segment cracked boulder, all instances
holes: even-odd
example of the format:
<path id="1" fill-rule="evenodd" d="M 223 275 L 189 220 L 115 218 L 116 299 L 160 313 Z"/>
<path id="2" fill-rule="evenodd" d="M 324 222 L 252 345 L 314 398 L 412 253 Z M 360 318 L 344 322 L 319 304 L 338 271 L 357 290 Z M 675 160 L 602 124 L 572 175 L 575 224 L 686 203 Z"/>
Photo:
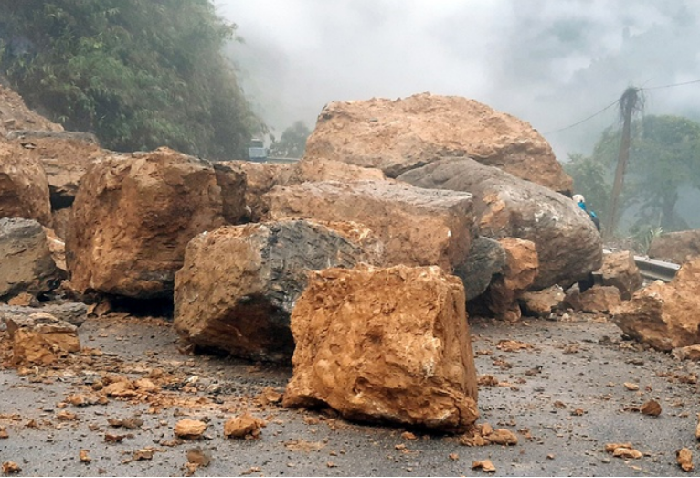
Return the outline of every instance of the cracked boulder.
<path id="1" fill-rule="evenodd" d="M 62 275 L 52 257 L 45 230 L 36 220 L 20 218 L 0 218 L 0 300 L 7 299 L 21 292 L 28 292 L 35 296 L 40 293 L 48 291 L 56 287 Z"/>
<path id="2" fill-rule="evenodd" d="M 232 227 L 227 226 L 199 235 L 189 243 L 183 268 L 176 273 L 175 304 L 175 328 L 187 341 L 198 346 L 227 352 L 236 356 L 260 360 L 282 362 L 290 360 L 294 347 L 290 327 L 290 316 L 295 303 L 306 286 L 308 271 L 336 267 L 352 267 L 364 258 L 362 249 L 334 231 L 318 224 L 302 220 L 292 220 Z"/>
<path id="3" fill-rule="evenodd" d="M 642 276 L 634 260 L 634 254 L 630 251 L 620 251 L 604 255 L 602 268 L 595 272 L 595 282 L 605 286 L 613 286 L 619 289 L 621 300 L 630 300 L 632 294 L 642 286 Z"/>
<path id="4" fill-rule="evenodd" d="M 475 224 L 481 236 L 497 239 L 511 237 L 529 240 L 535 243 L 539 262 L 539 271 L 531 290 L 540 290 L 558 284 L 566 289 L 576 282 L 588 278 L 591 272 L 600 268 L 602 261 L 602 243 L 600 235 L 590 218 L 569 198 L 537 184 L 523 180 L 494 167 L 486 166 L 468 158 L 458 158 L 439 161 L 401 175 L 398 179 L 420 187 L 470 192 L 473 196 Z"/>
<path id="5" fill-rule="evenodd" d="M 175 272 L 183 266 L 186 244 L 197 234 L 223 225 L 222 200 L 214 169 L 209 163 L 165 148 L 161 148 L 153 152 L 109 157 L 92 164 L 83 178 L 73 206 L 73 220 L 66 242 L 66 259 L 73 288 L 82 293 L 93 291 L 139 299 L 172 298 Z"/>
<path id="6" fill-rule="evenodd" d="M 284 394 L 283 405 L 289 407 L 330 406 L 348 419 L 458 432 L 467 430 L 478 419 L 476 378 L 469 328 L 466 318 L 464 290 L 460 278 L 446 274 L 438 267 L 412 267 L 375 268 L 367 266 L 350 270 L 332 269 L 312 273 L 309 285 L 298 301 L 292 315 L 292 329 L 296 346 L 293 359 L 293 375 Z"/>
<path id="7" fill-rule="evenodd" d="M 8 335 L 13 347 L 13 356 L 12 361 L 14 365 L 24 364 L 41 365 L 52 365 L 60 358 L 70 353 L 76 353 L 80 351 L 80 343 L 76 326 L 60 320 L 54 316 L 44 312 L 37 312 L 27 315 L 16 315 L 5 318 Z"/>
<path id="8" fill-rule="evenodd" d="M 630 301 L 624 302 L 614 310 L 612 320 L 627 334 L 642 342 L 647 343 L 659 350 L 670 351 L 678 347 L 700 344 L 700 287 L 700 257 L 684 264 L 671 282 L 665 283 L 657 281 L 646 287 L 635 292 Z"/>
<path id="9" fill-rule="evenodd" d="M 0 218 L 7 217 L 19 217 L 37 220 L 42 225 L 50 227 L 52 219 L 49 197 L 49 188 L 47 176 L 39 160 L 19 144 L 0 141 Z"/>
<path id="10" fill-rule="evenodd" d="M 288 186 L 277 186 L 269 193 L 271 217 L 276 220 L 288 218 L 307 218 L 312 220 L 356 222 L 372 230 L 385 246 L 386 265 L 399 265 L 421 266 L 438 265 L 450 272 L 467 258 L 472 238 L 472 228 L 471 195 L 462 192 L 430 190 L 390 181 L 361 180 L 348 182 L 329 181 Z"/>

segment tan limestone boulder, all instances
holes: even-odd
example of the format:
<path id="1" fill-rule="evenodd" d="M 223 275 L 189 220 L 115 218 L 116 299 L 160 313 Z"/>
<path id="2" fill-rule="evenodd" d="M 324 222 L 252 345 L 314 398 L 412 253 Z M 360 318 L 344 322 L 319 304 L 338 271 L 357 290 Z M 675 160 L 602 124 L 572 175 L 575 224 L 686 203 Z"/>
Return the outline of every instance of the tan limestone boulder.
<path id="1" fill-rule="evenodd" d="M 326 221 L 357 222 L 372 230 L 385 245 L 387 265 L 405 264 L 413 266 L 438 265 L 449 271 L 466 259 L 471 244 L 472 232 L 471 198 L 469 194 L 451 191 L 428 190 L 394 182 L 364 180 L 342 183 L 333 181 L 287 186 L 277 186 L 268 194 L 270 201 L 270 215 L 274 220 L 297 217 Z"/>
<path id="2" fill-rule="evenodd" d="M 112 156 L 92 164 L 83 178 L 73 208 L 72 226 L 66 241 L 66 258 L 73 288 L 79 292 L 95 291 L 141 299 L 166 298 L 173 295 L 175 273 L 184 263 L 185 249 L 189 240 L 201 232 L 214 229 L 223 224 L 221 196 L 213 167 L 207 162 L 163 148 L 150 153 L 141 153 L 128 156 Z"/>
<path id="3" fill-rule="evenodd" d="M 587 214 L 578 207 L 574 201 L 545 187 L 523 180 L 494 167 L 484 165 L 466 158 L 457 158 L 438 161 L 401 175 L 398 179 L 420 187 L 470 192 L 473 196 L 475 224 L 481 236 L 497 239 L 510 237 L 530 240 L 535 242 L 539 261 L 539 273 L 531 289 L 540 290 L 558 284 L 566 289 L 578 281 L 588 278 L 591 272 L 600 268 L 602 259 L 602 241 L 599 233 Z"/>
<path id="4" fill-rule="evenodd" d="M 564 305 L 576 311 L 591 313 L 606 313 L 611 311 L 620 305 L 621 301 L 621 297 L 620 290 L 613 286 L 605 286 L 596 285 L 582 292 L 574 288 L 567 294 L 564 301 Z"/>
<path id="5" fill-rule="evenodd" d="M 80 351 L 80 343 L 76 326 L 60 320 L 48 313 L 42 312 L 38 312 L 26 315 L 15 315 L 5 316 L 7 331 L 13 347 L 13 356 L 12 360 L 14 365 L 26 364 L 39 365 L 50 365 L 56 362 L 60 357 L 65 356 L 69 353 L 76 353 Z"/>
<path id="6" fill-rule="evenodd" d="M 518 296 L 532 285 L 537 275 L 539 264 L 535 244 L 531 241 L 515 238 L 505 238 L 498 241 L 505 251 L 505 264 L 501 273 L 497 274 L 481 298 L 488 309 L 496 318 L 510 322 L 514 322 L 520 319 L 521 311 L 517 300 Z M 476 304 L 470 304 L 471 308 Z"/>
<path id="7" fill-rule="evenodd" d="M 36 220 L 43 225 L 49 227 L 51 226 L 51 211 L 49 199 L 49 188 L 46 174 L 40 162 L 19 144 L 3 142 L 0 141 L 0 218 L 7 217 L 21 217 Z"/>
<path id="8" fill-rule="evenodd" d="M 312 273 L 309 285 L 295 306 L 292 317 L 292 329 L 296 345 L 293 359 L 294 371 L 283 398 L 283 405 L 289 407 L 309 407 L 325 404 L 335 409 L 346 419 L 384 422 L 457 432 L 466 430 L 478 418 L 476 378 L 469 329 L 466 318 L 464 290 L 461 281 L 436 267 L 413 268 L 399 266 L 387 269 L 367 267 L 350 270 L 332 269 Z"/>
<path id="9" fill-rule="evenodd" d="M 678 347 L 700 344 L 700 296 L 700 257 L 684 264 L 670 283 L 657 281 L 633 294 L 631 301 L 623 303 L 613 311 L 613 321 L 627 334 L 642 342 L 647 343 L 659 350 L 668 351 Z"/>
<path id="10" fill-rule="evenodd" d="M 621 300 L 630 300 L 633 292 L 639 289 L 642 285 L 642 276 L 634 260 L 634 254 L 630 251 L 620 251 L 604 255 L 602 268 L 593 273 L 596 277 L 596 283 L 606 286 L 613 286 L 619 289 Z"/>
<path id="11" fill-rule="evenodd" d="M 54 261 L 49 246 L 45 229 L 35 220 L 20 218 L 0 218 L 0 300 L 7 299 L 21 292 L 28 292 L 35 296 L 40 293 L 49 291 L 57 285 L 58 280 L 64 277 Z"/>
<path id="12" fill-rule="evenodd" d="M 303 159 L 329 159 L 383 170 L 389 177 L 396 177 L 405 172 L 448 156 L 473 158 L 484 164 L 496 166 L 511 174 L 561 192 L 571 192 L 572 180 L 563 170 L 546 140 L 529 124 L 511 115 L 496 111 L 483 103 L 455 96 L 442 96 L 424 93 L 397 100 L 373 99 L 366 101 L 338 101 L 327 104 L 319 115 L 314 131 L 308 139 Z"/>
<path id="13" fill-rule="evenodd" d="M 294 347 L 290 327 L 290 316 L 295 303 L 306 286 L 308 271 L 324 269 L 328 267 L 352 267 L 363 258 L 363 250 L 332 230 L 317 224 L 301 220 L 290 220 L 233 227 L 227 226 L 197 236 L 187 246 L 184 266 L 176 275 L 174 323 L 177 331 L 189 342 L 198 346 L 227 352 L 235 356 L 259 360 L 283 362 L 290 360 Z"/>
<path id="14" fill-rule="evenodd" d="M 292 173 L 293 165 L 283 164 L 277 164 L 257 163 L 245 161 L 221 161 L 215 163 L 217 174 L 217 180 L 221 188 L 225 207 L 228 207 L 227 220 L 230 224 L 238 224 L 252 222 L 259 222 L 269 219 L 269 201 L 265 195 L 277 184 L 287 184 L 288 180 Z M 235 197 L 240 193 L 243 188 L 243 206 L 244 212 L 242 216 L 232 220 L 237 209 L 231 208 L 231 204 L 239 204 Z M 244 182 L 242 186 L 239 182 L 241 177 Z"/>
<path id="15" fill-rule="evenodd" d="M 553 286 L 549 288 L 539 291 L 528 291 L 521 293 L 518 297 L 522 313 L 527 316 L 547 317 L 553 312 L 560 308 L 566 296 L 563 290 L 558 286 Z"/>
<path id="16" fill-rule="evenodd" d="M 666 233 L 654 238 L 648 252 L 649 257 L 681 264 L 696 257 L 700 256 L 700 229 Z"/>
<path id="17" fill-rule="evenodd" d="M 22 145 L 27 149 L 27 154 L 37 159 L 43 167 L 46 173 L 49 187 L 52 208 L 55 210 L 67 207 L 72 203 L 78 190 L 81 177 L 85 174 L 89 165 L 96 160 L 106 155 L 106 151 L 102 150 L 96 137 L 90 133 L 68 132 L 30 131 L 12 132 L 7 138 L 14 143 Z"/>
<path id="18" fill-rule="evenodd" d="M 339 181 L 340 182 L 362 180 L 387 180 L 386 176 L 380 169 L 369 167 L 363 167 L 348 163 L 322 158 L 305 158 L 293 165 L 291 169 L 291 174 L 287 180 L 287 184 L 300 184 L 306 182 Z"/>

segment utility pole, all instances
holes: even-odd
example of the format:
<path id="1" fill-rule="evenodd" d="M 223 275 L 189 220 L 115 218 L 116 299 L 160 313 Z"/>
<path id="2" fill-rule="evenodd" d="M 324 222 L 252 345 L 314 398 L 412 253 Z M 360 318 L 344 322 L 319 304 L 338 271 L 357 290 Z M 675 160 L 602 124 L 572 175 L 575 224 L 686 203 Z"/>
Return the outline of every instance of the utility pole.
<path id="1" fill-rule="evenodd" d="M 625 89 L 620 98 L 620 112 L 623 123 L 618 160 L 614 181 L 611 192 L 610 207 L 604 229 L 604 235 L 608 238 L 612 237 L 618 225 L 618 220 L 619 200 L 623 187 L 625 170 L 630 156 L 631 140 L 631 127 L 632 115 L 637 106 L 640 99 L 639 89 L 632 87 Z"/>

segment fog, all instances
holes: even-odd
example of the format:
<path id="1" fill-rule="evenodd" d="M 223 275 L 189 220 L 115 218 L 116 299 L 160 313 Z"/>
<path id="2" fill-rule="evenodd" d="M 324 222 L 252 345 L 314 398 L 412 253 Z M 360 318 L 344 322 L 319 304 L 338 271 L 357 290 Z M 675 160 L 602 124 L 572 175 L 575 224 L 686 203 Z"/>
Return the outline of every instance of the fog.
<path id="1" fill-rule="evenodd" d="M 294 121 L 301 120 L 312 128 L 324 104 L 336 100 L 360 100 L 375 97 L 398 98 L 425 91 L 475 99 L 532 123 L 551 142 L 560 161 L 573 152 L 589 153 L 601 130 L 619 120 L 614 107 L 574 127 L 563 129 L 592 115 L 614 102 L 629 85 L 645 87 L 645 114 L 681 114 L 700 120 L 700 83 L 667 88 L 656 87 L 700 79 L 698 52 L 700 45 L 700 1 L 662 0 L 638 0 L 632 3 L 595 0 L 217 0 L 218 14 L 239 26 L 237 32 L 245 41 L 231 45 L 230 54 L 235 59 L 244 90 L 256 109 L 277 135 Z"/>

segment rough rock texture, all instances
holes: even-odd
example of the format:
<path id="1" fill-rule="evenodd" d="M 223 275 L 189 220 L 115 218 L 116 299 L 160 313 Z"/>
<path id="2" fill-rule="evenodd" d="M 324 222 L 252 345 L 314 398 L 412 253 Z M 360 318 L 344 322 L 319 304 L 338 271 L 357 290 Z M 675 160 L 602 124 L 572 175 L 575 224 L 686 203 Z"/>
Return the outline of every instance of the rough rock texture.
<path id="1" fill-rule="evenodd" d="M 52 227 L 57 237 L 65 241 L 65 239 L 68 235 L 68 233 L 70 226 L 70 219 L 72 208 L 68 207 L 52 211 Z"/>
<path id="2" fill-rule="evenodd" d="M 352 243 L 360 247 L 363 252 L 362 256 L 357 260 L 371 265 L 382 266 L 386 263 L 386 247 L 383 241 L 377 235 L 374 231 L 359 223 L 351 221 L 332 221 L 314 220 L 313 222 L 328 228 L 332 230 Z"/>
<path id="3" fill-rule="evenodd" d="M 305 158 L 292 166 L 289 178 L 285 179 L 287 184 L 300 184 L 306 182 L 339 181 L 342 182 L 360 180 L 385 180 L 387 179 L 382 170 L 376 168 L 359 166 L 329 159 L 313 158 Z"/>
<path id="4" fill-rule="evenodd" d="M 174 289 L 174 274 L 184 263 L 185 248 L 189 240 L 201 232 L 214 229 L 223 224 L 221 196 L 213 167 L 207 162 L 177 153 L 166 148 L 161 148 L 151 153 L 110 157 L 92 164 L 81 182 L 80 189 L 73 206 L 72 223 L 66 243 L 66 257 L 72 285 L 78 291 L 83 292 L 91 290 L 141 299 L 171 297 Z"/>
<path id="5" fill-rule="evenodd" d="M 589 217 L 569 198 L 538 185 L 522 180 L 493 167 L 483 165 L 468 159 L 447 159 L 403 174 L 398 179 L 420 187 L 470 192 L 474 197 L 474 210 L 475 222 L 482 236 L 494 238 L 516 237 L 533 241 L 536 245 L 539 262 L 539 272 L 532 289 L 543 289 L 558 283 L 565 288 L 588 277 L 590 272 L 600 268 L 602 259 L 602 244 L 600 235 Z"/>
<path id="6" fill-rule="evenodd" d="M 38 307 L 15 306 L 0 304 L 0 322 L 5 322 L 8 320 L 16 320 L 34 313 L 40 312 L 49 314 L 59 320 L 79 327 L 87 318 L 88 305 L 78 302 L 72 302 L 58 303 L 52 302 Z"/>
<path id="7" fill-rule="evenodd" d="M 413 268 L 398 266 L 390 269 L 360 268 L 351 270 L 331 269 L 313 273 L 310 282 L 293 311 L 292 328 L 296 345 L 293 359 L 294 371 L 282 403 L 289 407 L 306 407 L 327 404 L 349 420 L 386 421 L 404 425 L 463 432 L 478 418 L 476 378 L 469 329 L 464 308 L 465 300 L 462 282 L 456 277 L 447 275 L 437 267 Z"/>
<path id="8" fill-rule="evenodd" d="M 51 214 L 49 198 L 49 190 L 47 176 L 39 161 L 19 144 L 0 142 L 0 217 L 22 217 L 36 220 L 49 228 L 51 224 Z"/>
<path id="9" fill-rule="evenodd" d="M 307 284 L 307 271 L 334 267 L 352 267 L 362 256 L 362 250 L 330 229 L 307 221 L 297 220 L 222 228 L 197 236 L 188 244 L 184 266 L 176 275 L 175 304 L 175 327 L 191 344 L 223 350 L 235 356 L 272 361 L 289 361 L 294 348 L 290 328 L 290 316 L 295 303 Z"/>
<path id="10" fill-rule="evenodd" d="M 524 292 L 534 282 L 538 269 L 538 260 L 535 245 L 532 241 L 514 238 L 505 238 L 498 241 L 504 249 L 506 258 L 505 265 L 502 272 L 497 275 L 484 294 L 483 298 L 489 311 L 498 319 L 514 322 L 520 319 L 521 313 L 517 299 L 520 293 Z"/>
<path id="11" fill-rule="evenodd" d="M 261 428 L 267 425 L 264 420 L 253 416 L 246 412 L 240 416 L 232 418 L 226 421 L 224 425 L 224 437 L 231 439 L 258 439 L 261 434 Z"/>
<path id="12" fill-rule="evenodd" d="M 700 284 L 700 257 L 683 265 L 671 282 L 665 283 L 658 281 L 634 293 L 631 301 L 623 303 L 613 311 L 613 320 L 624 332 L 642 342 L 648 343 L 658 350 L 669 351 L 676 348 L 700 343 Z"/>
<path id="13" fill-rule="evenodd" d="M 576 311 L 591 313 L 605 313 L 609 312 L 620 305 L 621 301 L 621 297 L 620 290 L 613 286 L 603 286 L 595 285 L 582 293 L 574 287 L 567 295 L 564 301 L 564 305 Z"/>
<path id="14" fill-rule="evenodd" d="M 51 290 L 54 281 L 61 277 L 48 246 L 46 232 L 36 220 L 19 218 L 0 218 L 0 299 L 5 299 L 23 291 L 29 292 L 34 295 Z"/>
<path id="15" fill-rule="evenodd" d="M 51 365 L 60 357 L 70 353 L 80 352 L 80 343 L 76 326 L 59 320 L 50 314 L 42 312 L 37 312 L 26 316 L 13 316 L 5 319 L 8 335 L 13 345 L 13 363 L 17 365 L 22 364 Z"/>
<path id="16" fill-rule="evenodd" d="M 23 131 L 9 134 L 8 136 L 14 143 L 22 145 L 27 149 L 27 155 L 36 158 L 43 167 L 47 175 L 52 209 L 58 209 L 69 207 L 78 191 L 80 179 L 85 173 L 92 162 L 106 154 L 101 148 L 95 136 L 89 133 L 32 131 Z"/>
<path id="17" fill-rule="evenodd" d="M 459 192 L 427 190 L 393 182 L 364 180 L 343 183 L 332 181 L 283 187 L 278 185 L 269 193 L 271 218 L 276 219 L 299 217 L 331 221 L 352 221 L 360 223 L 374 231 L 385 244 L 387 265 L 405 264 L 414 266 L 429 265 L 439 265 L 448 271 L 465 260 L 471 244 L 472 230 L 471 195 Z"/>
<path id="18" fill-rule="evenodd" d="M 245 181 L 244 203 L 245 215 L 237 221 L 241 223 L 258 222 L 269 219 L 269 201 L 265 194 L 278 184 L 286 184 L 292 170 L 292 165 L 282 164 L 265 164 L 242 161 L 222 161 L 214 164 L 219 166 L 218 175 L 229 174 L 238 175 L 243 174 Z M 228 183 L 219 179 L 224 199 L 231 194 L 226 189 Z M 236 185 L 238 181 L 234 178 L 229 183 Z"/>
<path id="19" fill-rule="evenodd" d="M 221 191 L 224 218 L 228 224 L 235 225 L 249 221 L 249 214 L 246 205 L 246 190 L 247 188 L 246 175 L 243 171 L 233 168 L 225 162 L 214 163 L 214 167 L 216 174 L 216 179 Z"/>
<path id="20" fill-rule="evenodd" d="M 547 317 L 556 310 L 559 309 L 566 296 L 563 290 L 558 286 L 553 286 L 547 289 L 539 291 L 529 291 L 521 293 L 518 297 L 518 301 L 520 305 L 522 313 L 527 316 L 532 316 Z"/>
<path id="21" fill-rule="evenodd" d="M 59 124 L 50 122 L 47 119 L 28 108 L 19 94 L 8 88 L 0 84 L 0 136 L 5 136 L 8 132 L 22 130 L 36 130 L 60 132 L 64 128 Z"/>
<path id="22" fill-rule="evenodd" d="M 484 164 L 496 166 L 514 175 L 560 192 L 571 192 L 572 180 L 563 171 L 547 141 L 529 124 L 510 115 L 496 111 L 484 104 L 466 98 L 441 96 L 424 93 L 398 100 L 374 99 L 368 101 L 332 102 L 326 105 L 318 118 L 315 129 L 307 141 L 304 159 L 331 159 L 361 166 L 379 168 L 392 178 L 409 170 L 449 156 L 456 157 L 471 157 Z"/>
<path id="23" fill-rule="evenodd" d="M 621 300 L 630 300 L 633 292 L 639 289 L 642 285 L 642 277 L 638 268 L 635 263 L 633 253 L 629 251 L 620 251 L 604 255 L 603 260 L 603 264 L 600 270 L 595 272 L 596 278 L 596 282 L 606 286 L 613 286 L 619 289 Z"/>
<path id="24" fill-rule="evenodd" d="M 648 252 L 649 257 L 651 258 L 674 262 L 678 264 L 682 264 L 689 260 L 700 255 L 700 229 L 666 233 L 653 239 L 652 243 Z"/>
<path id="25" fill-rule="evenodd" d="M 464 284 L 466 300 L 469 301 L 475 298 L 484 292 L 488 287 L 491 282 L 494 275 L 503 271 L 506 261 L 506 255 L 502 245 L 496 240 L 484 237 L 478 237 L 473 240 L 466 261 L 462 264 L 455 268 L 454 274 L 461 278 Z"/>
<path id="26" fill-rule="evenodd" d="M 700 344 L 690 345 L 691 346 L 680 347 L 673 350 L 673 356 L 679 360 L 685 360 L 700 361 Z M 700 431 L 700 422 L 697 429 Z M 700 436 L 696 435 L 699 440 Z"/>
<path id="27" fill-rule="evenodd" d="M 67 273 L 67 267 L 65 257 L 65 243 L 62 239 L 58 238 L 54 230 L 52 229 L 44 228 L 47 239 L 47 245 L 52 258 L 54 261 L 58 269 Z"/>

